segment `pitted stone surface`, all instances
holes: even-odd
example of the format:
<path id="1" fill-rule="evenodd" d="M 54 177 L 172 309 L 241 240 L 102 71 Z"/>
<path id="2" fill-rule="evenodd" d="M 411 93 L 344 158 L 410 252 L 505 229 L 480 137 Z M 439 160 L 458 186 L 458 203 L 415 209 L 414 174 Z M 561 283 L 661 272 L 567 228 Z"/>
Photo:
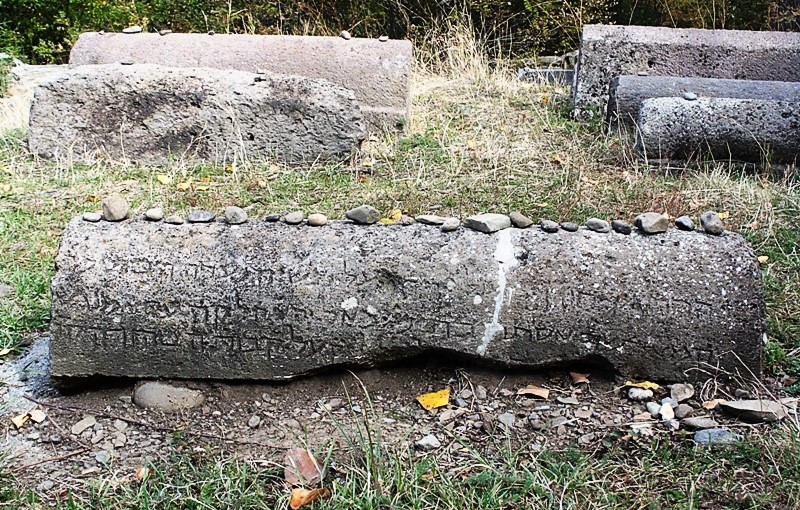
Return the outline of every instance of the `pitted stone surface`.
<path id="1" fill-rule="evenodd" d="M 614 78 L 624 75 L 635 75 L 645 71 L 648 75 L 800 82 L 800 33 L 726 30 L 680 29 L 659 27 L 599 25 L 584 25 L 573 93 L 576 114 L 584 116 L 593 110 L 600 115 L 605 115 L 610 83 Z"/>
<path id="2" fill-rule="evenodd" d="M 768 158 L 771 162 L 792 164 L 800 160 L 800 102 L 746 99 L 703 98 L 693 101 L 686 101 L 681 98 L 655 98 L 645 100 L 639 112 L 636 147 L 639 153 L 650 159 L 671 159 L 684 160 L 700 155 L 709 155 L 719 160 L 738 160 L 759 163 Z"/>
<path id="3" fill-rule="evenodd" d="M 277 158 L 289 164 L 347 160 L 366 135 L 361 114 L 352 91 L 327 81 L 282 75 L 261 76 L 241 71 L 189 68 L 172 68 L 142 64 L 128 66 L 110 65 L 77 67 L 40 85 L 36 90 L 31 112 L 29 143 L 32 153 L 42 156 L 91 162 L 101 156 L 116 160 L 129 159 L 139 164 L 162 165 L 175 158 L 215 162 L 256 157 Z"/>
<path id="4" fill-rule="evenodd" d="M 122 34 L 89 32 L 81 35 L 71 50 L 69 63 L 73 65 L 110 64 L 128 60 L 136 63 L 155 64 L 171 67 L 202 67 L 218 69 L 287 74 L 326 80 L 353 91 L 367 126 L 372 130 L 394 129 L 406 122 L 407 116 L 410 76 L 412 61 L 412 43 L 407 40 L 393 40 L 382 42 L 373 39 L 308 36 L 224 34 L 170 33 L 168 38 L 154 33 L 131 36 Z"/>
<path id="5" fill-rule="evenodd" d="M 647 99 L 659 97 L 680 97 L 695 100 L 699 97 L 714 97 L 744 99 L 758 99 L 800 102 L 800 83 L 791 82 L 677 77 L 658 76 L 619 76 L 611 82 L 607 116 L 607 121 L 612 127 L 621 124 L 629 126 L 635 125 L 642 102 Z"/>
<path id="6" fill-rule="evenodd" d="M 87 223 L 76 217 L 65 230 L 56 260 L 58 270 L 52 285 L 52 373 L 57 376 L 114 376 L 282 380 L 340 365 L 371 365 L 434 351 L 454 353 L 501 365 L 535 367 L 586 360 L 606 361 L 625 376 L 683 381 L 685 370 L 710 364 L 733 370 L 741 358 L 755 374 L 761 372 L 765 311 L 757 258 L 743 237 L 730 233 L 714 236 L 672 230 L 659 236 L 620 236 L 590 232 L 546 234 L 539 229 L 508 229 L 489 235 L 464 228 L 445 233 L 426 225 L 361 227 L 344 222 L 303 229 L 256 219 L 234 228 L 220 221 L 183 228 L 136 219 L 120 223 Z M 714 260 L 714 271 L 706 271 L 708 260 Z"/>

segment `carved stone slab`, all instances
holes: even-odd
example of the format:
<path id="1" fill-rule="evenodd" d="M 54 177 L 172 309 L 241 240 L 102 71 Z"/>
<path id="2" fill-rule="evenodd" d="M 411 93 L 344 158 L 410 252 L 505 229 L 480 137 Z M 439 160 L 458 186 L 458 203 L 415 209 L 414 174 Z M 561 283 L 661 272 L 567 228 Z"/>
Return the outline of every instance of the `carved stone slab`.
<path id="1" fill-rule="evenodd" d="M 573 93 L 576 114 L 583 117 L 592 110 L 601 115 L 605 114 L 611 80 L 618 76 L 644 74 L 666 76 L 716 78 L 800 82 L 800 34 L 783 32 L 761 32 L 730 30 L 680 29 L 659 27 L 596 25 L 584 25 Z"/>
<path id="2" fill-rule="evenodd" d="M 169 68 L 150 64 L 134 65 L 111 64 L 78 67 L 41 84 L 36 90 L 30 116 L 29 144 L 32 152 L 40 156 L 90 162 L 98 158 L 133 161 L 140 164 L 159 165 L 176 159 L 199 160 L 219 164 L 251 158 L 275 158 L 290 164 L 306 164 L 319 161 L 346 160 L 365 137 L 363 119 L 352 91 L 327 81 L 284 75 L 261 75 L 239 71 L 198 68 Z"/>
<path id="3" fill-rule="evenodd" d="M 178 33 L 161 36 L 155 33 L 141 33 L 135 34 L 90 32 L 82 34 L 70 52 L 70 64 L 75 65 L 118 63 L 124 61 L 157 64 L 173 67 L 203 67 L 254 72 L 261 70 L 275 73 L 296 75 L 327 80 L 354 91 L 369 129 L 379 130 L 389 128 L 393 129 L 407 120 L 410 73 L 412 62 L 412 43 L 407 40 L 380 41 L 375 39 L 310 36 Z"/>
<path id="4" fill-rule="evenodd" d="M 580 361 L 609 364 L 626 376 L 669 380 L 704 377 L 707 365 L 760 374 L 766 329 L 764 300 L 756 256 L 743 238 L 730 232 L 719 236 L 673 230 L 657 236 L 604 234 L 589 231 L 545 233 L 537 228 L 485 234 L 463 228 L 449 234 L 425 225 L 364 227 L 341 221 L 319 228 L 254 220 L 236 227 L 223 223 L 171 225 L 138 221 L 87 223 L 76 217 L 65 230 L 56 260 L 51 329 L 52 373 L 56 376 L 111 376 L 279 380 L 334 367 L 372 365 L 434 350 L 501 366 L 543 367 Z"/>

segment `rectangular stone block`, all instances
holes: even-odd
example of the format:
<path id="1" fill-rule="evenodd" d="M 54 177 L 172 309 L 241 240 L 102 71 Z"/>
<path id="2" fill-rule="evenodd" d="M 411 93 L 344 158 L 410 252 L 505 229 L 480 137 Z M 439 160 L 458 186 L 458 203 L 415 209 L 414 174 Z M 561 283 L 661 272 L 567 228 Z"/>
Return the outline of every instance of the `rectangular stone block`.
<path id="1" fill-rule="evenodd" d="M 361 226 L 339 221 L 320 228 L 252 220 L 236 227 L 223 223 L 171 225 L 135 219 L 117 223 L 88 223 L 76 217 L 65 229 L 56 262 L 58 269 L 52 284 L 51 354 L 53 375 L 58 377 L 109 376 L 280 380 L 334 367 L 374 365 L 434 351 L 501 366 L 540 367 L 590 361 L 628 376 L 670 381 L 704 377 L 709 366 L 761 373 L 766 326 L 764 301 L 756 255 L 742 237 L 728 232 L 720 236 L 674 230 L 653 236 L 578 231 L 549 234 L 537 228 L 503 230 L 491 235 L 463 228 L 449 233 L 428 225 Z"/>
<path id="2" fill-rule="evenodd" d="M 88 32 L 81 35 L 71 50 L 69 63 L 73 65 L 131 63 L 137 64 L 146 63 L 172 67 L 231 69 L 255 73 L 262 70 L 271 73 L 302 76 L 330 81 L 353 91 L 359 103 L 368 129 L 372 131 L 402 127 L 407 120 L 410 72 L 412 63 L 412 43 L 407 40 L 380 41 L 375 39 L 309 36 L 175 33 L 160 35 L 156 33 L 141 33 L 133 34 Z"/>
<path id="3" fill-rule="evenodd" d="M 800 103 L 800 83 L 794 82 L 740 80 L 709 78 L 694 78 L 655 76 L 634 76 L 622 75 L 611 81 L 607 115 L 607 122 L 613 129 L 619 125 L 630 127 L 635 126 L 639 111 L 644 100 L 653 98 L 666 97 L 680 98 L 687 94 L 701 98 L 718 98 L 772 100 Z"/>
<path id="4" fill-rule="evenodd" d="M 800 33 L 782 32 L 760 32 L 725 30 L 675 29 L 663 27 L 584 25 L 580 51 L 576 72 L 576 85 L 573 91 L 576 116 L 604 115 L 608 99 L 610 82 L 618 76 L 645 74 L 663 76 L 800 82 Z"/>

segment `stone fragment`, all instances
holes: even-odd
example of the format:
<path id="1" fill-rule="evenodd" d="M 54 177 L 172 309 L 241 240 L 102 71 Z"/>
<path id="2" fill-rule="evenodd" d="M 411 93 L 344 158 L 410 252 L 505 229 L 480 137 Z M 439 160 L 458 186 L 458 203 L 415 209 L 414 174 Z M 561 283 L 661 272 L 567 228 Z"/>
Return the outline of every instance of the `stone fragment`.
<path id="1" fill-rule="evenodd" d="M 508 412 L 499 415 L 497 419 L 502 424 L 506 427 L 509 428 L 513 427 L 516 420 L 515 414 Z"/>
<path id="2" fill-rule="evenodd" d="M 653 397 L 653 391 L 649 389 L 633 387 L 628 389 L 628 399 L 636 401 L 641 401 L 646 400 Z"/>
<path id="3" fill-rule="evenodd" d="M 215 213 L 209 211 L 201 210 L 194 210 L 187 215 L 186 221 L 189 223 L 209 223 L 213 221 L 216 217 Z"/>
<path id="4" fill-rule="evenodd" d="M 383 43 L 389 41 L 389 37 L 385 35 L 383 35 L 378 38 L 378 41 Z"/>
<path id="5" fill-rule="evenodd" d="M 560 225 L 562 229 L 568 232 L 577 232 L 579 229 L 579 225 L 575 223 L 571 222 L 565 222 Z"/>
<path id="6" fill-rule="evenodd" d="M 540 222 L 540 226 L 544 232 L 550 233 L 554 233 L 558 232 L 559 228 L 559 224 L 553 220 L 542 219 Z"/>
<path id="7" fill-rule="evenodd" d="M 344 30 L 340 32 L 340 37 L 345 40 L 350 40 L 352 37 L 349 31 L 345 30 Z"/>
<path id="8" fill-rule="evenodd" d="M 142 27 L 137 25 L 133 25 L 135 26 L 130 26 L 122 30 L 123 35 L 124 34 L 137 34 L 142 32 Z"/>
<path id="9" fill-rule="evenodd" d="M 142 165 L 166 165 L 176 156 L 188 163 L 215 162 L 221 153 L 232 159 L 260 157 L 274 159 L 289 165 L 305 165 L 318 162 L 348 160 L 366 135 L 361 112 L 352 91 L 327 82 L 298 76 L 278 75 L 261 76 L 248 72 L 199 68 L 161 67 L 148 64 L 110 65 L 73 67 L 37 87 L 30 114 L 29 147 L 32 153 L 47 158 L 69 158 L 76 162 L 92 163 L 99 159 L 125 160 Z"/>
<path id="10" fill-rule="evenodd" d="M 88 222 L 95 223 L 99 222 L 102 218 L 102 216 L 100 213 L 92 212 L 87 212 L 82 215 L 83 220 Z"/>
<path id="11" fill-rule="evenodd" d="M 591 218 L 586 221 L 586 227 L 590 230 L 601 233 L 607 233 L 611 231 L 611 228 L 609 224 L 606 220 L 595 218 Z"/>
<path id="12" fill-rule="evenodd" d="M 441 445 L 441 444 L 437 437 L 433 434 L 429 434 L 424 437 L 415 443 L 419 448 L 426 451 L 430 451 L 438 449 Z"/>
<path id="13" fill-rule="evenodd" d="M 520 367 L 550 366 L 599 358 L 629 379 L 682 380 L 685 371 L 711 360 L 722 369 L 743 370 L 739 358 L 757 375 L 762 368 L 765 309 L 758 262 L 746 240 L 734 233 L 715 238 L 671 229 L 661 236 L 551 235 L 537 229 L 507 229 L 490 236 L 464 228 L 445 234 L 424 225 L 362 229 L 348 222 L 331 222 L 324 228 L 300 228 L 253 219 L 235 229 L 219 221 L 185 228 L 141 221 L 88 224 L 77 216 L 64 230 L 56 260 L 57 271 L 52 281 L 51 372 L 55 377 L 97 375 L 149 378 L 286 379 L 344 364 L 367 365 L 443 350 L 468 358 Z M 531 306 L 547 288 L 552 300 L 572 295 L 578 287 L 591 290 L 592 300 L 617 302 L 613 320 L 597 320 L 610 311 L 567 300 L 558 310 Z M 570 341 L 554 342 L 546 334 L 509 336 L 511 324 L 534 324 Z M 112 296 L 119 306 L 86 306 L 86 296 Z M 715 259 L 714 271 L 697 271 L 696 260 Z M 708 321 L 708 309 L 699 303 L 714 303 L 715 320 Z M 126 348 L 117 340 L 122 334 L 138 347 Z M 392 312 L 401 308 L 413 326 Z M 305 343 L 314 344 L 314 351 L 298 352 Z M 349 318 L 330 322 L 330 313 Z M 674 314 L 674 302 L 688 303 Z M 440 334 L 442 325 L 450 324 L 447 335 Z M 650 270 L 653 261 L 658 261 L 659 271 Z"/>
<path id="14" fill-rule="evenodd" d="M 704 416 L 702 417 L 690 417 L 682 419 L 681 424 L 688 429 L 692 430 L 707 429 L 715 428 L 719 426 L 717 422 L 712 418 Z"/>
<path id="15" fill-rule="evenodd" d="M 260 69 L 267 72 L 306 77 L 316 82 L 328 82 L 340 89 L 353 91 L 355 104 L 371 131 L 395 130 L 407 120 L 411 68 L 413 47 L 409 40 L 392 40 L 384 42 L 371 38 L 353 38 L 349 40 L 337 37 L 277 35 L 173 33 L 167 38 L 154 34 L 142 33 L 135 38 L 111 33 L 99 36 L 95 33 L 85 33 L 80 36 L 70 52 L 69 63 L 74 66 L 84 66 L 88 64 L 110 64 L 125 60 L 149 64 L 158 64 L 167 68 L 207 68 L 209 72 L 229 73 L 233 70 L 254 73 Z"/>
<path id="16" fill-rule="evenodd" d="M 325 215 L 318 213 L 314 213 L 309 216 L 307 221 L 308 225 L 317 227 L 326 225 L 328 223 L 328 219 Z"/>
<path id="17" fill-rule="evenodd" d="M 659 410 L 659 414 L 664 421 L 673 420 L 675 417 L 673 406 L 668 403 L 662 405 Z"/>
<path id="18" fill-rule="evenodd" d="M 682 95 L 683 100 L 692 101 L 696 100 L 698 96 L 695 93 L 691 92 L 684 92 Z"/>
<path id="19" fill-rule="evenodd" d="M 624 235 L 628 235 L 632 233 L 632 228 L 630 224 L 623 220 L 613 220 L 611 223 L 611 227 L 613 231 Z"/>
<path id="20" fill-rule="evenodd" d="M 644 100 L 639 111 L 636 135 L 636 149 L 641 156 L 653 160 L 686 160 L 709 157 L 716 159 L 761 163 L 766 159 L 773 163 L 795 164 L 800 152 L 800 131 L 794 127 L 800 125 L 800 104 L 796 102 L 771 100 L 718 98 L 701 98 L 695 101 L 686 101 L 680 98 L 656 98 Z"/>
<path id="21" fill-rule="evenodd" d="M 479 400 L 483 400 L 487 398 L 487 390 L 483 385 L 479 385 L 475 387 L 475 397 Z"/>
<path id="22" fill-rule="evenodd" d="M 254 415 L 249 419 L 247 424 L 249 428 L 256 428 L 260 425 L 261 421 L 261 419 L 258 415 Z"/>
<path id="23" fill-rule="evenodd" d="M 694 224 L 692 220 L 689 216 L 684 215 L 679 217 L 675 220 L 675 224 L 678 229 L 685 231 L 694 231 Z"/>
<path id="24" fill-rule="evenodd" d="M 699 444 L 707 446 L 732 444 L 740 441 L 744 438 L 740 435 L 732 432 L 726 429 L 715 428 L 698 430 L 694 435 L 694 441 Z"/>
<path id="25" fill-rule="evenodd" d="M 133 400 L 137 405 L 144 408 L 156 410 L 169 413 L 194 408 L 200 406 L 205 400 L 203 393 L 199 391 L 155 381 L 149 381 L 142 384 L 138 385 L 134 391 Z"/>
<path id="26" fill-rule="evenodd" d="M 95 459 L 98 463 L 103 464 L 103 465 L 108 464 L 111 459 L 112 456 L 110 452 L 106 450 L 101 450 L 94 455 Z"/>
<path id="27" fill-rule="evenodd" d="M 560 403 L 568 405 L 578 405 L 580 402 L 574 397 L 557 397 L 557 401 Z"/>
<path id="28" fill-rule="evenodd" d="M 347 211 L 345 215 L 347 219 L 349 219 L 357 224 L 364 225 L 368 225 L 376 223 L 381 217 L 381 212 L 369 205 L 365 204 L 353 209 Z"/>
<path id="29" fill-rule="evenodd" d="M 695 393 L 694 385 L 683 383 L 679 383 L 677 384 L 673 384 L 668 387 L 670 390 L 670 397 L 675 401 L 679 403 L 687 400 L 693 397 Z"/>
<path id="30" fill-rule="evenodd" d="M 511 227 L 511 219 L 506 215 L 491 213 L 485 213 L 468 217 L 464 221 L 464 226 L 470 229 L 479 231 L 485 233 L 493 233 Z"/>
<path id="31" fill-rule="evenodd" d="M 145 218 L 150 221 L 161 221 L 164 217 L 164 212 L 162 208 L 158 207 L 156 208 L 152 208 L 148 209 L 145 213 Z"/>
<path id="32" fill-rule="evenodd" d="M 300 211 L 295 211 L 288 214 L 283 218 L 285 223 L 289 225 L 297 225 L 301 224 L 304 220 L 305 216 L 304 212 Z"/>
<path id="33" fill-rule="evenodd" d="M 227 223 L 233 225 L 239 225 L 244 223 L 248 220 L 248 216 L 247 212 L 243 209 L 239 207 L 235 206 L 227 206 L 224 211 L 224 216 Z"/>
<path id="34" fill-rule="evenodd" d="M 444 223 L 440 226 L 441 232 L 451 232 L 456 230 L 460 228 L 461 224 L 460 220 L 457 218 L 447 218 Z"/>
<path id="35" fill-rule="evenodd" d="M 787 415 L 785 408 L 780 402 L 769 400 L 741 400 L 737 401 L 729 401 L 719 403 L 722 410 L 733 416 L 745 421 L 758 423 L 765 422 L 774 422 L 784 419 Z"/>
<path id="36" fill-rule="evenodd" d="M 416 223 L 416 221 L 413 217 L 406 215 L 402 215 L 401 217 L 400 224 L 404 226 L 412 225 L 412 224 Z"/>
<path id="37" fill-rule="evenodd" d="M 648 212 L 640 215 L 635 218 L 634 223 L 637 228 L 646 234 L 656 234 L 666 232 L 669 227 L 669 216 L 655 212 Z"/>
<path id="38" fill-rule="evenodd" d="M 649 414 L 653 416 L 658 416 L 661 408 L 661 405 L 656 402 L 647 402 L 646 404 L 646 408 Z"/>
<path id="39" fill-rule="evenodd" d="M 278 214 L 274 213 L 270 213 L 265 216 L 265 220 L 268 222 L 276 222 L 280 220 L 281 216 Z"/>
<path id="40" fill-rule="evenodd" d="M 604 112 L 609 99 L 609 87 L 614 78 L 625 75 L 635 75 L 642 71 L 654 76 L 717 78 L 744 80 L 766 80 L 788 82 L 800 82 L 800 34 L 760 31 L 681 29 L 657 27 L 585 24 L 582 29 L 581 45 L 576 68 L 576 78 L 573 93 L 575 112 L 578 116 L 586 116 L 590 110 Z M 692 87 L 692 91 L 705 95 L 706 91 Z M 678 96 L 679 100 L 690 105 L 700 101 L 686 101 Z"/>
<path id="41" fill-rule="evenodd" d="M 119 196 L 110 196 L 103 199 L 101 204 L 103 213 L 103 219 L 107 221 L 115 222 L 125 220 L 129 213 L 129 206 L 126 200 Z"/>
<path id="42" fill-rule="evenodd" d="M 167 217 L 164 221 L 168 224 L 177 225 L 183 224 L 184 220 L 181 216 L 176 214 L 177 215 L 171 215 Z"/>
<path id="43" fill-rule="evenodd" d="M 514 211 L 509 214 L 509 218 L 512 224 L 515 228 L 519 228 L 523 229 L 531 226 L 535 223 L 531 219 L 527 217 L 518 211 Z"/>
<path id="44" fill-rule="evenodd" d="M 169 29 L 163 29 L 158 32 L 160 36 L 164 36 L 173 33 L 173 31 Z"/>
<path id="45" fill-rule="evenodd" d="M 694 413 L 694 409 L 690 405 L 686 404 L 680 404 L 675 407 L 675 418 L 680 420 L 686 418 L 690 416 Z"/>
<path id="46" fill-rule="evenodd" d="M 414 218 L 416 222 L 427 225 L 433 225 L 438 226 L 443 224 L 447 218 L 436 215 L 419 215 Z"/>
<path id="47" fill-rule="evenodd" d="M 724 224 L 718 214 L 713 211 L 707 211 L 700 216 L 700 223 L 705 232 L 714 235 L 721 235 L 724 231 Z"/>
<path id="48" fill-rule="evenodd" d="M 97 422 L 95 417 L 91 415 L 87 415 L 71 427 L 71 433 L 75 435 L 80 435 L 86 430 L 95 426 Z"/>

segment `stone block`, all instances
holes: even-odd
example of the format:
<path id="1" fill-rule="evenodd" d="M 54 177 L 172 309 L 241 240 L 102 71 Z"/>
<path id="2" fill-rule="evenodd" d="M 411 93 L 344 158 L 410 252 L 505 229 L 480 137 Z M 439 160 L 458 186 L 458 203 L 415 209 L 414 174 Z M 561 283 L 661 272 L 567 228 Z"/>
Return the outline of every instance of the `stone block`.
<path id="1" fill-rule="evenodd" d="M 383 42 L 375 39 L 308 36 L 174 33 L 162 36 L 156 33 L 140 33 L 134 34 L 89 32 L 81 34 L 70 53 L 70 65 L 105 64 L 124 62 L 156 64 L 173 67 L 203 67 L 257 72 L 261 70 L 274 73 L 304 76 L 316 79 L 324 79 L 353 90 L 361 108 L 367 128 L 371 130 L 394 129 L 405 124 L 407 117 L 410 75 L 412 63 L 412 43 L 407 40 L 390 40 Z"/>
<path id="2" fill-rule="evenodd" d="M 800 33 L 780 32 L 759 32 L 728 30 L 679 29 L 658 27 L 594 25 L 584 25 L 580 51 L 576 72 L 576 84 L 573 90 L 576 116 L 605 115 L 610 83 L 616 76 L 645 74 L 663 76 L 691 77 L 800 82 Z"/>
<path id="3" fill-rule="evenodd" d="M 634 127 L 642 102 L 646 99 L 664 97 L 682 97 L 686 94 L 693 94 L 699 97 L 772 100 L 800 103 L 800 83 L 792 82 L 675 77 L 659 76 L 635 76 L 623 75 L 613 79 L 610 87 L 607 114 L 607 122 L 612 128 L 619 125 Z"/>
<path id="4" fill-rule="evenodd" d="M 174 159 L 194 160 L 220 164 L 252 158 L 259 159 L 274 158 L 289 164 L 347 160 L 366 136 L 362 116 L 352 91 L 327 81 L 287 75 L 261 75 L 239 71 L 198 68 L 169 68 L 150 64 L 136 65 L 80 66 L 41 84 L 36 90 L 31 110 L 29 141 L 31 153 L 45 157 L 67 158 L 71 161 L 91 162 L 101 157 L 147 165 L 160 165 Z"/>
<path id="5" fill-rule="evenodd" d="M 175 225 L 138 220 L 88 223 L 77 217 L 66 227 L 56 260 L 57 272 L 52 283 L 51 357 L 53 375 L 61 378 L 100 375 L 146 378 L 287 379 L 333 367 L 374 365 L 434 351 L 495 366 L 542 367 L 590 361 L 628 376 L 670 381 L 705 377 L 708 366 L 761 373 L 766 326 L 764 300 L 756 254 L 741 236 L 727 232 L 721 236 L 674 230 L 654 236 L 603 234 L 589 231 L 546 233 L 538 229 L 506 229 L 491 235 L 463 228 L 450 233 L 422 224 L 365 227 L 337 221 L 323 227 L 295 226 L 255 219 L 234 227 L 223 222 Z"/>
<path id="6" fill-rule="evenodd" d="M 519 80 L 523 81 L 549 85 L 572 86 L 574 78 L 574 69 L 534 68 L 526 68 L 518 69 L 517 74 Z"/>
<path id="7" fill-rule="evenodd" d="M 728 161 L 732 160 L 759 163 L 766 161 L 777 163 L 796 163 L 800 158 L 800 102 L 747 99 L 712 98 L 700 98 L 691 101 L 681 98 L 655 98 L 645 100 L 639 112 L 636 147 L 640 154 L 650 160 L 666 159 L 685 160 L 698 156 L 710 156 L 718 160 Z"/>

